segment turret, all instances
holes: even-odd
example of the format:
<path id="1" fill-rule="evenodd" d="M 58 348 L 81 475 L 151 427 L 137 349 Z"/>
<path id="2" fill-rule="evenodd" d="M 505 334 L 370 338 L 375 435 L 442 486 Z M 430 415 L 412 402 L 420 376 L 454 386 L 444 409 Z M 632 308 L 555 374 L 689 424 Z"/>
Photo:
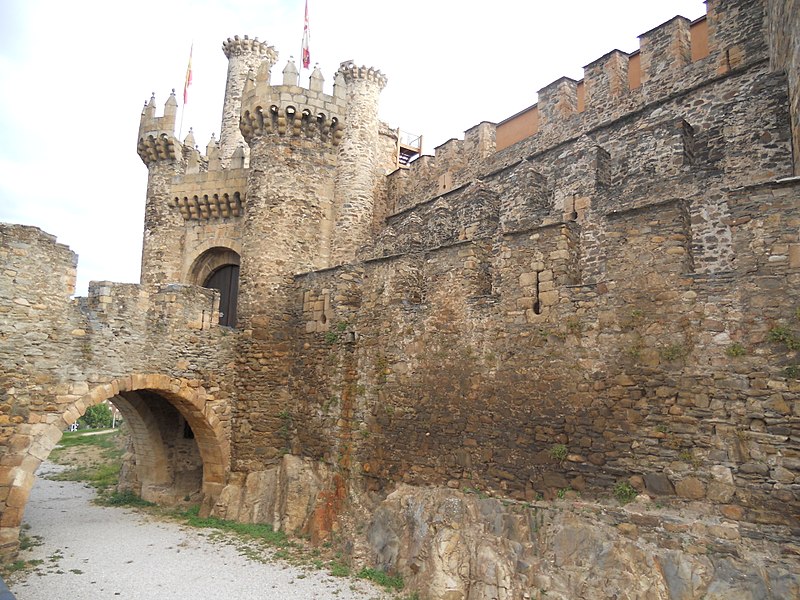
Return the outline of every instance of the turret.
<path id="1" fill-rule="evenodd" d="M 388 80 L 380 71 L 346 62 L 340 66 L 337 76 L 337 92 L 339 87 L 339 75 L 344 82 L 346 107 L 344 135 L 338 152 L 339 164 L 336 183 L 335 223 L 332 252 L 333 265 L 353 261 L 359 248 L 368 242 L 371 236 L 373 205 L 376 187 L 380 176 L 378 101 L 380 94 Z"/>
<path id="2" fill-rule="evenodd" d="M 141 269 L 141 282 L 146 285 L 157 285 L 179 281 L 181 258 L 178 249 L 182 247 L 184 232 L 182 216 L 170 204 L 170 188 L 172 180 L 180 171 L 182 157 L 180 141 L 174 135 L 175 120 L 177 112 L 177 101 L 173 90 L 164 107 L 164 115 L 157 118 L 154 94 L 141 114 L 137 150 L 148 169 L 148 178 Z"/>
<path id="3" fill-rule="evenodd" d="M 253 38 L 234 36 L 223 43 L 222 49 L 228 59 L 228 67 L 219 144 L 220 148 L 220 163 L 223 168 L 227 168 L 237 148 L 243 148 L 247 155 L 247 146 L 239 130 L 239 122 L 241 114 L 241 103 L 243 89 L 249 72 L 258 72 L 262 65 L 266 67 L 266 76 L 268 81 L 271 67 L 276 63 L 278 55 L 274 48 Z"/>

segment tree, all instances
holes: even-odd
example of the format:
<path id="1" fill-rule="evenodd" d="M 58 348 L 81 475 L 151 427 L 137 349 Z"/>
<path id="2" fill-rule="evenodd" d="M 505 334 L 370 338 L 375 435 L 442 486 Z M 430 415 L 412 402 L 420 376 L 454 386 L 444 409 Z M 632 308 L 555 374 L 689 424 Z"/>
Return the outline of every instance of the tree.
<path id="1" fill-rule="evenodd" d="M 79 418 L 78 422 L 82 428 L 90 428 L 94 429 L 101 428 L 110 428 L 113 422 L 111 409 L 106 403 L 101 403 L 88 408 L 83 416 Z"/>

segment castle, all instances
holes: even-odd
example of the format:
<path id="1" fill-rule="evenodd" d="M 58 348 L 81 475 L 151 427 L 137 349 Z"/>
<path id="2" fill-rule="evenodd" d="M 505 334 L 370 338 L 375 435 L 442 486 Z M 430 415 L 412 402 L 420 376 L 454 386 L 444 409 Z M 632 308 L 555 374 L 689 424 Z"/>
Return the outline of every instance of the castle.
<path id="1" fill-rule="evenodd" d="M 182 142 L 174 136 L 177 101 L 170 96 L 160 117 L 154 98 L 142 112 L 137 150 L 148 170 L 141 285 L 92 282 L 88 297 L 71 299 L 77 257 L 34 226 L 0 225 L 0 394 L 0 546 L 12 554 L 35 471 L 69 424 L 96 402 L 111 399 L 129 423 L 135 451 L 122 482 L 146 499 L 170 503 L 192 498 L 206 515 L 261 522 L 327 540 L 340 515 L 356 508 L 374 516 L 389 492 L 414 489 L 477 490 L 515 502 L 547 501 L 572 491 L 600 498 L 622 482 L 665 503 L 702 503 L 725 531 L 768 544 L 796 544 L 800 490 L 800 165 L 800 3 L 771 0 L 708 0 L 706 16 L 692 22 L 679 16 L 642 35 L 637 53 L 610 52 L 585 67 L 583 81 L 562 78 L 539 90 L 538 104 L 498 124 L 483 122 L 413 162 L 398 131 L 378 119 L 378 99 L 387 79 L 377 70 L 343 62 L 328 95 L 317 69 L 303 88 L 291 61 L 278 77 L 276 50 L 255 38 L 233 37 L 222 45 L 229 62 L 220 138 L 200 153 L 191 134 Z M 462 592 L 455 575 L 436 579 L 394 530 L 368 518 L 373 562 Z M 509 557 L 507 596 L 498 595 L 500 575 L 452 598 L 522 598 L 537 576 L 528 559 L 504 544 Z M 762 569 L 796 592 L 800 580 L 777 561 Z"/>

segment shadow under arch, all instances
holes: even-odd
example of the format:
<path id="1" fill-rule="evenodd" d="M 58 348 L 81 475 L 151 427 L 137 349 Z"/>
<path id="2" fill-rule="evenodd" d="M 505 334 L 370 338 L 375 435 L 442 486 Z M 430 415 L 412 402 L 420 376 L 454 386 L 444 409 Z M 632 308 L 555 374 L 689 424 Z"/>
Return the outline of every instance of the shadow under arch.
<path id="1" fill-rule="evenodd" d="M 148 448 L 148 442 L 156 441 L 155 423 L 147 412 L 138 411 L 141 393 L 152 393 L 158 395 L 176 409 L 191 428 L 202 462 L 202 499 L 201 513 L 208 514 L 224 486 L 230 460 L 230 442 L 226 424 L 219 419 L 199 381 L 173 378 L 159 374 L 132 374 L 97 385 L 71 403 L 62 414 L 51 413 L 39 422 L 20 425 L 0 463 L 0 493 L 6 494 L 5 508 L 0 518 L 0 557 L 15 556 L 19 542 L 19 530 L 25 509 L 35 478 L 35 472 L 61 438 L 64 430 L 82 416 L 89 407 L 107 400 L 125 405 L 125 414 L 132 415 L 132 411 L 137 411 L 131 423 L 134 428 L 134 446 L 136 453 L 143 452 L 137 459 L 142 467 L 149 470 L 139 477 L 152 486 L 165 481 L 163 444 L 157 442 Z"/>

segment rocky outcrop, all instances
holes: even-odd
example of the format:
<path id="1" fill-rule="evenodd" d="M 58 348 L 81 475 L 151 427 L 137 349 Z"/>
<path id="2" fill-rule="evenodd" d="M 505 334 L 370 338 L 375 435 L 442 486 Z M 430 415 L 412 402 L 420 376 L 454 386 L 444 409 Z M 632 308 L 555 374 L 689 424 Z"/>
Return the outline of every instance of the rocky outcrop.
<path id="1" fill-rule="evenodd" d="M 398 571 L 425 598 L 444 600 L 599 599 L 638 599 L 659 600 L 799 598 L 800 594 L 800 560 L 790 532 L 763 526 L 751 529 L 744 524 L 712 518 L 699 509 L 679 513 L 655 507 L 645 497 L 625 507 L 562 501 L 551 503 L 512 503 L 447 489 L 402 486 L 386 498 L 374 514 L 367 535 L 374 562 L 386 571 Z"/>
<path id="2" fill-rule="evenodd" d="M 325 464 L 287 454 L 283 456 L 279 464 L 273 468 L 247 473 L 233 473 L 213 509 L 212 514 L 220 518 L 249 523 L 270 523 L 275 530 L 281 530 L 298 535 L 310 535 L 313 540 L 323 539 L 331 530 L 344 498 L 343 480 Z"/>

